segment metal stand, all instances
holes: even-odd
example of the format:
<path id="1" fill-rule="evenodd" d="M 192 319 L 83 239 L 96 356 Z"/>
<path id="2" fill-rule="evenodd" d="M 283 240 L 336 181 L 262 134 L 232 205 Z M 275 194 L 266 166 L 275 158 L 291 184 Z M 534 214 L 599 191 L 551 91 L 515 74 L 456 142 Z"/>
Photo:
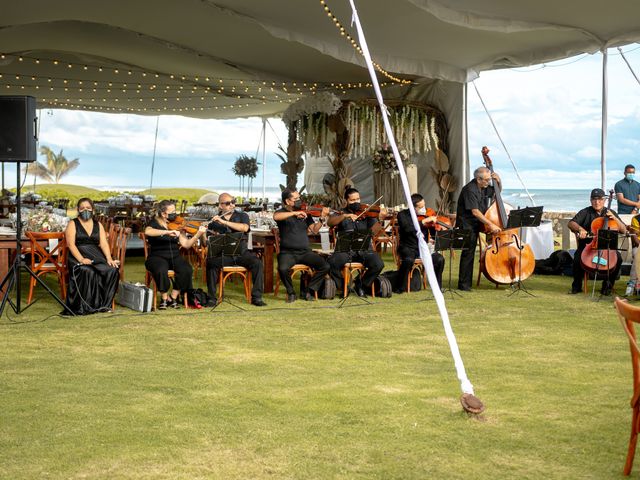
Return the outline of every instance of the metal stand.
<path id="1" fill-rule="evenodd" d="M 448 265 L 449 263 L 448 282 L 448 286 L 443 291 L 443 293 L 449 292 L 452 297 L 456 295 L 462 298 L 463 296 L 457 291 L 452 288 L 452 267 L 453 249 L 460 249 L 462 250 L 470 248 L 470 244 L 471 230 L 455 229 L 436 231 L 435 244 L 435 251 L 443 251 L 448 250 L 449 254 Z"/>
<path id="2" fill-rule="evenodd" d="M 509 214 L 506 229 L 513 229 L 518 228 L 520 242 L 522 238 L 522 227 L 538 227 L 541 222 L 543 207 L 538 207 L 527 207 L 522 209 L 512 210 Z M 511 296 L 519 292 L 523 292 L 530 296 L 535 297 L 524 285 L 521 279 L 522 273 L 522 252 L 524 245 L 515 240 L 518 238 L 514 236 L 514 241 L 519 251 L 518 280 L 510 286 L 513 291 L 508 295 Z"/>
<path id="3" fill-rule="evenodd" d="M 29 275 L 39 283 L 50 295 L 55 300 L 63 307 L 66 312 L 75 317 L 75 313 L 32 271 L 30 267 L 25 264 L 22 258 L 22 238 L 21 207 L 20 162 L 16 162 L 16 176 L 17 180 L 16 187 L 16 257 L 12 265 L 7 273 L 0 283 L 0 292 L 6 284 L 6 291 L 2 295 L 2 299 L 0 303 L 0 318 L 7 303 L 11 306 L 15 313 L 19 314 L 31 305 L 21 309 L 21 289 L 20 274 L 22 269 L 26 270 Z M 15 288 L 16 296 L 15 303 L 11 298 L 11 292 Z"/>

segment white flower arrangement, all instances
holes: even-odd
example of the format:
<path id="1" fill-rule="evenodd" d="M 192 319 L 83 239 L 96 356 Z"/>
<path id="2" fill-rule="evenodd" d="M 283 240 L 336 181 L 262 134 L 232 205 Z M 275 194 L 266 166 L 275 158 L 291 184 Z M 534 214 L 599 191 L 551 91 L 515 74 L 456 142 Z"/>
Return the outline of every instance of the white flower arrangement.
<path id="1" fill-rule="evenodd" d="M 306 97 L 290 105 L 285 111 L 282 118 L 285 124 L 289 125 L 309 115 L 317 113 L 323 113 L 329 115 L 333 115 L 339 110 L 342 105 L 341 101 L 335 94 L 328 92 L 320 92 L 318 94 Z"/>
<path id="2" fill-rule="evenodd" d="M 389 174 L 393 178 L 399 174 L 398 165 L 394 156 L 392 148 L 389 144 L 384 144 L 375 150 L 372 156 L 372 164 L 375 173 Z M 401 159 L 404 165 L 408 164 L 407 160 L 408 158 L 408 153 L 403 149 L 399 150 Z"/>
<path id="3" fill-rule="evenodd" d="M 23 210 L 22 222 L 23 221 L 25 230 L 37 232 L 61 232 L 65 230 L 69 221 L 68 217 L 57 214 L 45 208 L 37 208 L 35 209 Z M 16 219 L 12 218 L 15 223 Z"/>

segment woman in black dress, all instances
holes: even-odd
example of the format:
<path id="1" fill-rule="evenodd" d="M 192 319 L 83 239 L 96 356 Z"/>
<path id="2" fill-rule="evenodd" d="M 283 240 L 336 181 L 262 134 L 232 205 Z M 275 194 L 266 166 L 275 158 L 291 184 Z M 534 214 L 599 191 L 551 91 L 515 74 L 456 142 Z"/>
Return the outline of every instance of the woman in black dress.
<path id="1" fill-rule="evenodd" d="M 162 310 L 169 308 L 179 308 L 178 297 L 180 293 L 192 288 L 192 278 L 193 270 L 191 266 L 179 253 L 181 247 L 187 249 L 191 248 L 198 238 L 206 233 L 206 227 L 201 226 L 196 234 L 190 238 L 177 230 L 170 230 L 167 225 L 176 219 L 176 208 L 174 203 L 166 199 L 158 203 L 158 210 L 156 215 L 145 229 L 145 233 L 149 246 L 149 251 L 145 266 L 152 276 L 159 292 L 161 293 L 162 300 L 158 308 Z M 168 270 L 173 270 L 175 274 L 172 287 L 168 274 Z"/>
<path id="2" fill-rule="evenodd" d="M 104 229 L 100 223 L 93 220 L 94 205 L 90 198 L 82 198 L 77 202 L 78 217 L 69 222 L 65 234 L 69 253 L 67 262 L 68 266 L 69 284 L 66 302 L 70 309 L 78 315 L 110 311 L 112 306 L 112 302 L 118 287 L 119 278 L 118 263 L 112 259 Z"/>

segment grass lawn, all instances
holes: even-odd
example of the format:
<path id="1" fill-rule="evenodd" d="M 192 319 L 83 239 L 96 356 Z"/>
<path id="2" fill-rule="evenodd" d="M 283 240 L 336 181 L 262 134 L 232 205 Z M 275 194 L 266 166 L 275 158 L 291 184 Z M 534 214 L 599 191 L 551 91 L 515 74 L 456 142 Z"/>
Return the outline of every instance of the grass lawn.
<path id="1" fill-rule="evenodd" d="M 609 298 L 598 303 L 582 295 L 567 295 L 570 278 L 537 276 L 525 282 L 535 297 L 493 288 L 485 279 L 479 288 L 461 298 L 446 295 L 448 309 L 470 380 L 487 408 L 482 422 L 463 414 L 458 399 L 461 392 L 435 304 L 428 291 L 374 300 L 371 306 L 351 297 L 342 309 L 338 300 L 288 304 L 267 295 L 268 308 L 256 308 L 243 303 L 238 282 L 229 289 L 229 299 L 243 311 L 226 302 L 214 310 L 137 314 L 121 307 L 116 312 L 71 319 L 54 315 L 60 309 L 42 293 L 39 302 L 19 316 L 5 314 L 0 321 L 0 478 L 361 478 L 400 479 L 451 478 L 620 478 L 624 461 L 630 422 L 631 375 L 628 345 Z M 127 278 L 142 280 L 142 258 L 127 258 Z"/>

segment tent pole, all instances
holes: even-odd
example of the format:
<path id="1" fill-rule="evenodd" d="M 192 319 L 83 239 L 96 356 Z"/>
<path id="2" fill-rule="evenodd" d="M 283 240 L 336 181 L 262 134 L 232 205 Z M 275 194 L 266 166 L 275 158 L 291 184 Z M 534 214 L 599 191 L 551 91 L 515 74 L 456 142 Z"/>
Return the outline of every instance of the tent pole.
<path id="1" fill-rule="evenodd" d="M 265 187 L 266 169 L 266 119 L 264 116 L 262 119 L 262 143 L 263 141 L 262 150 L 262 202 L 266 204 L 266 191 Z"/>
<path id="2" fill-rule="evenodd" d="M 153 179 L 155 163 L 156 155 L 156 150 L 158 133 L 159 121 L 159 116 L 158 114 L 157 119 L 155 133 L 154 144 L 152 160 L 151 170 L 150 181 L 149 194 L 151 194 L 152 187 L 153 183 Z"/>
<path id="3" fill-rule="evenodd" d="M 602 111 L 601 120 L 602 124 L 601 127 L 601 187 L 604 191 L 606 188 L 606 155 L 607 135 L 608 113 L 608 77 L 607 73 L 608 55 L 608 51 L 606 47 L 602 51 L 603 56 L 602 67 Z"/>

